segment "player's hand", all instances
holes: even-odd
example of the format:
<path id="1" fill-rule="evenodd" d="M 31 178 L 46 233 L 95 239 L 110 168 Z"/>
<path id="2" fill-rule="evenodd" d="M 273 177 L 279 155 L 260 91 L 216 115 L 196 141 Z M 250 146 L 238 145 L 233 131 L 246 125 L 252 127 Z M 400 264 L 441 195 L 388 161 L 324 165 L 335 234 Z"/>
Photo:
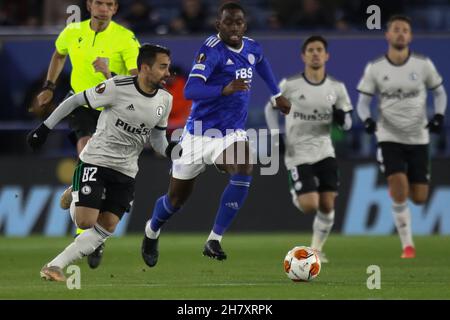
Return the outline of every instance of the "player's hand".
<path id="1" fill-rule="evenodd" d="M 92 64 L 96 72 L 101 72 L 105 77 L 107 79 L 111 78 L 111 73 L 109 67 L 108 58 L 105 58 L 97 57 L 95 61 Z"/>
<path id="2" fill-rule="evenodd" d="M 247 82 L 249 81 L 246 79 L 238 79 L 231 81 L 228 85 L 224 87 L 222 91 L 222 95 L 226 96 L 236 93 L 234 92 L 244 91 L 248 91 L 250 88 L 249 84 Z"/>
<path id="3" fill-rule="evenodd" d="M 41 125 L 32 131 L 27 135 L 27 142 L 33 150 L 36 150 L 40 148 L 45 142 L 50 131 L 50 130 L 43 122 Z"/>
<path id="4" fill-rule="evenodd" d="M 374 134 L 377 128 L 376 122 L 371 118 L 367 118 L 364 123 L 365 131 L 369 134 Z"/>
<path id="5" fill-rule="evenodd" d="M 170 141 L 165 151 L 165 156 L 173 160 L 179 159 L 182 156 L 183 150 L 181 146 L 178 142 L 172 141 Z"/>
<path id="6" fill-rule="evenodd" d="M 428 128 L 431 133 L 439 134 L 442 131 L 444 123 L 444 116 L 441 114 L 435 114 L 433 118 L 431 119 L 426 127 L 427 128 Z"/>
<path id="7" fill-rule="evenodd" d="M 275 107 L 280 110 L 280 112 L 286 115 L 289 114 L 291 107 L 291 103 L 288 99 L 283 96 L 280 96 L 275 99 Z"/>
<path id="8" fill-rule="evenodd" d="M 345 119 L 346 115 L 345 111 L 341 109 L 337 109 L 333 104 L 333 122 L 340 126 L 341 127 L 343 127 L 345 123 Z"/>

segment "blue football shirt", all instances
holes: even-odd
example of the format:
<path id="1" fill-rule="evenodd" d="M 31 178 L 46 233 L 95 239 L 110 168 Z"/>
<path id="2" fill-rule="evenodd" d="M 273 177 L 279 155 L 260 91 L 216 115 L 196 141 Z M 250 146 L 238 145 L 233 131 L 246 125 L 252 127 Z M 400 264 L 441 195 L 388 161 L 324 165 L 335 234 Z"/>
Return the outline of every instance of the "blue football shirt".
<path id="1" fill-rule="evenodd" d="M 235 49 L 228 46 L 216 35 L 208 37 L 198 52 L 189 77 L 198 77 L 203 79 L 207 85 L 224 87 L 229 84 L 232 80 L 239 79 L 246 79 L 251 87 L 252 79 L 255 73 L 255 65 L 262 61 L 263 57 L 261 46 L 255 40 L 245 37 L 243 39 L 243 46 L 239 49 Z M 191 112 L 186 125 L 187 130 L 194 135 L 194 122 L 201 121 L 202 127 L 202 134 L 207 130 L 212 128 L 220 130 L 222 134 L 226 134 L 227 130 L 245 129 L 245 125 L 248 113 L 248 107 L 250 96 L 250 91 L 241 91 L 228 96 L 222 96 L 201 100 L 194 100 L 192 106 Z"/>

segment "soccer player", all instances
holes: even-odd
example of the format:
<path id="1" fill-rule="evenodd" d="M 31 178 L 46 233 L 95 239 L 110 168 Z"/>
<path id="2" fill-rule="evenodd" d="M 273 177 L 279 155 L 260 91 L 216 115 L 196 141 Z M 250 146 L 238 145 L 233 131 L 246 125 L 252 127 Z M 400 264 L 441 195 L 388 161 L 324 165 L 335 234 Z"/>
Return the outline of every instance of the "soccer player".
<path id="1" fill-rule="evenodd" d="M 285 122 L 285 164 L 288 170 L 290 190 L 294 205 L 302 212 L 308 214 L 315 214 L 311 247 L 317 251 L 322 262 L 329 262 L 322 250 L 324 244 L 333 226 L 335 213 L 334 208 L 339 183 L 338 176 L 338 169 L 334 149 L 330 135 L 331 127 L 333 122 L 345 130 L 349 130 L 352 124 L 351 117 L 352 105 L 345 86 L 342 82 L 338 81 L 326 73 L 326 63 L 329 59 L 328 46 L 326 39 L 321 36 L 311 36 L 305 40 L 302 46 L 302 59 L 305 65 L 304 72 L 284 80 L 280 84 L 281 92 L 292 104 L 292 109 Z M 274 136 L 279 132 L 278 113 L 270 101 L 265 108 L 266 121 Z"/>
<path id="2" fill-rule="evenodd" d="M 185 97 L 194 101 L 180 144 L 183 150 L 182 158 L 174 160 L 168 193 L 158 199 L 155 204 L 152 217 L 146 224 L 144 239 L 142 245 L 142 256 L 147 265 L 151 267 L 156 265 L 158 258 L 158 245 L 160 230 L 166 221 L 179 211 L 192 192 L 196 178 L 205 168 L 206 164 L 215 164 L 216 167 L 230 175 L 229 183 L 223 192 L 213 228 L 204 247 L 203 254 L 221 261 L 227 257 L 220 244 L 223 235 L 230 225 L 246 199 L 252 178 L 252 167 L 245 127 L 252 78 L 255 71 L 262 77 L 268 86 L 278 108 L 285 113 L 289 113 L 290 103 L 281 94 L 268 62 L 264 56 L 260 45 L 252 39 L 245 37 L 246 23 L 244 10 L 238 3 L 225 3 L 220 7 L 216 24 L 218 34 L 208 37 L 199 51 L 195 60 L 185 88 Z M 238 152 L 231 156 L 236 148 Z"/>
<path id="3" fill-rule="evenodd" d="M 385 55 L 368 63 L 365 69 L 364 74 L 358 85 L 359 97 L 357 107 L 358 115 L 364 123 L 366 132 L 370 134 L 376 133 L 378 144 L 377 160 L 379 161 L 381 170 L 387 178 L 389 193 L 392 199 L 392 211 L 396 227 L 399 234 L 403 250 L 401 258 L 414 258 L 416 254 L 411 228 L 411 217 L 407 202 L 408 196 L 415 204 L 423 204 L 427 201 L 429 190 L 429 132 L 439 133 L 443 126 L 447 100 L 442 78 L 429 58 L 410 51 L 409 45 L 412 39 L 411 19 L 405 16 L 397 15 L 391 17 L 387 24 L 386 38 L 388 43 L 388 50 Z M 435 112 L 432 119 L 427 123 L 426 103 L 427 99 L 427 90 L 433 91 Z M 373 120 L 370 110 L 370 103 L 374 95 L 378 95 L 378 121 Z"/>
<path id="4" fill-rule="evenodd" d="M 55 43 L 56 49 L 52 57 L 49 67 L 46 81 L 42 91 L 37 98 L 39 106 L 44 106 L 52 100 L 56 82 L 63 68 L 68 55 L 72 63 L 71 82 L 72 91 L 76 94 L 95 86 L 114 75 L 137 75 L 137 62 L 139 44 L 132 31 L 127 29 L 111 20 L 118 10 L 118 0 L 87 0 L 87 8 L 91 15 L 90 19 L 81 22 L 68 25 L 59 35 Z M 85 105 L 75 109 L 68 117 L 70 127 L 72 131 L 71 135 L 76 141 L 77 151 L 79 155 L 95 130 L 100 111 Z M 97 249 L 93 254 L 88 257 L 88 263 L 91 268 L 96 268 L 100 264 L 103 252 L 103 246 Z M 61 208 L 66 209 L 70 207 L 72 187 L 69 187 L 63 194 L 61 198 Z M 77 235 L 82 231 L 78 228 Z"/>
<path id="5" fill-rule="evenodd" d="M 42 268 L 40 276 L 48 280 L 65 281 L 63 269 L 73 261 L 91 253 L 104 242 L 114 231 L 120 219 L 129 206 L 134 197 L 135 177 L 138 171 L 138 158 L 145 143 L 150 142 L 155 150 L 162 154 L 170 154 L 173 144 L 168 144 L 165 131 L 172 104 L 172 96 L 166 91 L 161 89 L 169 77 L 170 51 L 164 47 L 152 45 L 143 45 L 140 49 L 137 63 L 139 72 L 137 76 L 117 76 L 101 83 L 95 87 L 76 94 L 66 100 L 36 129 L 28 135 L 28 142 L 33 149 L 39 148 L 45 141 L 51 129 L 78 106 L 85 104 L 94 109 L 100 106 L 105 107 L 100 115 L 96 131 L 81 153 L 79 163 L 74 172 L 73 185 L 73 201 L 70 208 L 71 218 L 77 226 L 86 231 L 82 233 L 60 254 Z"/>

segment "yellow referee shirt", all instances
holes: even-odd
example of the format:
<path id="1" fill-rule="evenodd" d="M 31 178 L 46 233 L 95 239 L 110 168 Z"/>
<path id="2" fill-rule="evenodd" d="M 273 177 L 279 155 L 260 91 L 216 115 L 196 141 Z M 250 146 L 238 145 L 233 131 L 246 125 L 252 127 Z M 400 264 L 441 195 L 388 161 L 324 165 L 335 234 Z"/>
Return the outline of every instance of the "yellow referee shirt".
<path id="1" fill-rule="evenodd" d="M 129 75 L 129 70 L 133 69 L 137 69 L 137 59 L 140 45 L 133 32 L 116 23 L 111 21 L 106 29 L 101 32 L 96 32 L 90 28 L 90 19 L 77 23 L 73 23 L 67 26 L 60 34 L 55 42 L 56 50 L 62 55 L 69 55 L 72 64 L 71 81 L 71 86 L 76 94 L 85 90 L 96 86 L 106 79 L 101 72 L 96 72 L 92 64 L 98 57 L 109 59 L 109 68 L 112 73 L 123 75 Z"/>

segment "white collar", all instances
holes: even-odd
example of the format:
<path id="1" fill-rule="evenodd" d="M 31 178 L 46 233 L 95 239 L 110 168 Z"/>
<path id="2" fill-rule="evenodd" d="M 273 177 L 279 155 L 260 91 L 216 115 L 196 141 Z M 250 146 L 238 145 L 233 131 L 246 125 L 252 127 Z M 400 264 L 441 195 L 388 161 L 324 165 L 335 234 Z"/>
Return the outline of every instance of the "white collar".
<path id="1" fill-rule="evenodd" d="M 224 43 L 229 50 L 234 52 L 239 53 L 243 50 L 244 46 L 244 37 L 242 40 L 242 44 L 240 48 L 238 49 L 236 49 L 225 44 L 225 41 Z M 219 33 L 218 32 L 217 36 L 219 39 L 223 41 L 221 38 Z"/>

